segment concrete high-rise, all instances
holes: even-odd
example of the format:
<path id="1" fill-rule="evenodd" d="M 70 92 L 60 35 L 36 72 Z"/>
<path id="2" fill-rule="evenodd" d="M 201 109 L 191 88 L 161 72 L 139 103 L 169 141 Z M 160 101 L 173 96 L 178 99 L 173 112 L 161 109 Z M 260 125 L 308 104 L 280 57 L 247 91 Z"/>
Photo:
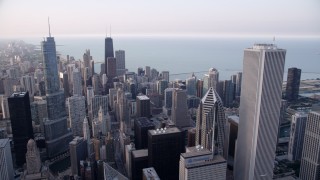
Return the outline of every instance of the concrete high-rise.
<path id="1" fill-rule="evenodd" d="M 34 76 L 24 75 L 26 76 L 22 76 L 20 81 L 21 85 L 24 90 L 24 91 L 28 91 L 29 95 L 29 97 L 33 99 L 33 97 L 35 94 L 35 83 Z"/>
<path id="2" fill-rule="evenodd" d="M 192 147 L 192 151 L 180 154 L 179 176 L 179 180 L 195 180 L 199 179 L 204 180 L 225 180 L 226 178 L 227 163 L 225 159 L 221 156 L 213 156 L 211 151 L 210 151 L 199 146 L 198 146 L 194 148 Z"/>
<path id="3" fill-rule="evenodd" d="M 149 117 L 151 113 L 150 106 L 150 101 L 149 97 L 148 97 L 144 95 L 142 96 L 137 96 L 136 99 L 136 104 L 137 112 L 136 116 L 139 117 Z"/>
<path id="4" fill-rule="evenodd" d="M 226 157 L 225 146 L 225 125 L 226 123 L 223 104 L 221 98 L 213 87 L 211 87 L 204 96 L 200 102 L 197 113 L 196 128 L 196 140 L 195 144 L 200 145 L 209 150 L 214 154 L 222 155 L 222 156 Z"/>
<path id="5" fill-rule="evenodd" d="M 80 160 L 85 160 L 87 157 L 87 142 L 83 139 L 85 138 L 77 136 L 69 143 L 70 155 L 71 167 L 71 171 L 72 175 L 80 175 Z"/>
<path id="6" fill-rule="evenodd" d="M 40 153 L 36 145 L 36 142 L 32 139 L 30 139 L 27 144 L 26 162 L 27 168 L 27 173 L 30 174 L 35 174 L 40 172 L 42 164 L 41 165 Z"/>
<path id="7" fill-rule="evenodd" d="M 71 96 L 71 97 L 67 99 L 68 105 L 69 116 L 70 126 L 74 137 L 75 136 L 83 136 L 83 119 L 85 118 L 86 114 L 85 101 L 85 97 L 83 96 Z"/>
<path id="8" fill-rule="evenodd" d="M 240 96 L 241 92 L 242 77 L 242 72 L 238 72 L 236 78 L 236 89 L 235 94 L 236 92 L 236 96 Z"/>
<path id="9" fill-rule="evenodd" d="M 169 71 L 162 71 L 161 74 L 162 74 L 162 78 L 168 82 L 170 82 L 169 79 Z"/>
<path id="10" fill-rule="evenodd" d="M 251 48 L 244 49 L 243 73 L 241 97 L 238 135 L 235 158 L 234 175 L 238 180 L 246 180 L 273 179 L 273 172 L 277 139 L 277 135 L 279 122 L 282 87 L 286 50 L 278 48 L 273 44 L 256 44 Z"/>
<path id="11" fill-rule="evenodd" d="M 34 137 L 33 132 L 32 123 L 31 112 L 29 96 L 28 92 L 23 92 L 19 93 L 13 93 L 8 99 L 9 108 L 11 123 L 13 138 L 16 161 L 16 166 L 21 166 L 26 162 L 25 155 L 27 151 L 27 146 L 28 140 Z"/>
<path id="12" fill-rule="evenodd" d="M 57 63 L 56 48 L 54 38 L 50 36 L 41 42 L 41 46 L 43 58 L 45 83 L 46 96 L 48 115 L 48 119 L 44 123 L 45 135 L 47 151 L 48 158 L 51 158 L 68 150 L 68 144 L 72 139 L 72 132 L 69 131 L 67 127 L 67 121 L 65 103 L 65 98 L 64 91 L 60 89 L 60 85 L 58 74 Z M 59 131 L 56 130 L 59 129 Z"/>
<path id="13" fill-rule="evenodd" d="M 304 141 L 302 154 L 300 170 L 300 179 L 303 180 L 319 180 L 320 178 L 320 124 L 320 112 L 318 111 L 311 111 L 308 115 L 305 131 Z"/>
<path id="14" fill-rule="evenodd" d="M 82 96 L 82 93 L 83 89 L 82 84 L 81 73 L 77 67 L 73 72 L 73 93 L 74 97 L 76 95 Z"/>
<path id="15" fill-rule="evenodd" d="M 186 81 L 186 90 L 188 95 L 192 95 L 196 96 L 197 94 L 196 84 L 197 82 L 196 76 L 193 74 L 192 73 L 192 77 L 188 78 Z"/>
<path id="16" fill-rule="evenodd" d="M 174 124 L 178 127 L 186 127 L 190 125 L 190 115 L 188 114 L 187 99 L 187 95 L 185 90 L 179 89 L 175 89 L 173 90 L 172 99 L 172 114 L 171 118 Z"/>
<path id="17" fill-rule="evenodd" d="M 293 161 L 299 160 L 301 159 L 302 151 L 304 140 L 305 129 L 306 125 L 307 117 L 308 117 L 307 113 L 303 112 L 298 112 L 293 115 L 292 116 L 290 134 L 290 138 L 288 148 L 288 160 Z"/>
<path id="18" fill-rule="evenodd" d="M 285 93 L 286 100 L 291 101 L 297 100 L 298 99 L 300 83 L 301 73 L 301 69 L 295 68 L 295 67 L 293 68 L 289 68 L 288 71 L 287 79 L 286 90 L 286 95 Z"/>
<path id="19" fill-rule="evenodd" d="M 13 167 L 12 156 L 10 147 L 10 143 L 9 139 L 0 139 L 0 179 L 7 180 L 14 180 L 14 171 Z"/>
<path id="20" fill-rule="evenodd" d="M 118 77 L 119 75 L 123 75 L 125 72 L 125 51 L 123 50 L 117 50 L 119 51 L 115 51 L 116 65 L 116 69 Z"/>
<path id="21" fill-rule="evenodd" d="M 219 77 L 219 73 L 217 69 L 213 68 L 210 68 L 208 74 L 208 90 L 211 86 L 212 87 L 216 90 L 218 90 Z"/>

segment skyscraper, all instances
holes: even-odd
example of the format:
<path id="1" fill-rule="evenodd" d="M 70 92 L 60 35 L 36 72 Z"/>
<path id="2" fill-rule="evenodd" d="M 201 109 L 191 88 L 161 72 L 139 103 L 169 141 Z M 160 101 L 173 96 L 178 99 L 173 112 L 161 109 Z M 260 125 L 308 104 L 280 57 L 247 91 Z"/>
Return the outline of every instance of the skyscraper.
<path id="1" fill-rule="evenodd" d="M 134 120 L 134 130 L 135 140 L 134 138 L 135 148 L 138 149 L 143 149 L 148 148 L 148 130 L 154 129 L 155 127 L 154 123 L 151 122 L 148 118 L 144 117 L 141 117 Z"/>
<path id="2" fill-rule="evenodd" d="M 115 51 L 116 65 L 116 69 L 118 77 L 119 75 L 123 75 L 125 72 L 125 51 L 123 50 L 117 50 L 119 51 Z"/>
<path id="3" fill-rule="evenodd" d="M 236 96 L 240 96 L 241 92 L 242 77 L 242 72 L 238 72 L 237 74 L 236 81 Z"/>
<path id="4" fill-rule="evenodd" d="M 187 93 L 188 95 L 192 95 L 196 96 L 197 95 L 197 91 L 196 86 L 197 80 L 194 74 L 192 74 L 192 77 L 188 78 L 186 81 L 186 87 Z"/>
<path id="5" fill-rule="evenodd" d="M 251 48 L 244 49 L 243 74 L 241 96 L 239 124 L 238 136 L 235 159 L 234 174 L 235 177 L 240 180 L 247 180 L 272 179 L 278 130 L 280 108 L 282 85 L 286 50 L 278 48 L 273 44 L 256 44 Z"/>
<path id="6" fill-rule="evenodd" d="M 318 111 L 311 111 L 308 115 L 305 131 L 304 141 L 302 154 L 300 172 L 300 179 L 303 180 L 319 180 L 320 178 L 320 127 L 320 112 Z"/>
<path id="7" fill-rule="evenodd" d="M 77 136 L 69 143 L 70 155 L 71 167 L 71 171 L 72 175 L 80 175 L 80 160 L 85 160 L 87 156 L 87 142 L 83 139 L 85 138 Z"/>
<path id="8" fill-rule="evenodd" d="M 172 99 L 172 116 L 171 118 L 177 127 L 186 127 L 190 125 L 190 117 L 188 113 L 187 100 L 187 95 L 185 90 L 179 89 L 175 89 L 173 90 Z"/>
<path id="9" fill-rule="evenodd" d="M 285 96 L 288 101 L 293 101 L 298 99 L 300 83 L 301 73 L 301 69 L 295 68 L 289 68 L 288 70 L 287 81 L 286 88 L 286 92 Z"/>
<path id="10" fill-rule="evenodd" d="M 213 156 L 211 151 L 202 148 L 198 146 L 194 148 L 192 147 L 192 151 L 184 153 L 181 153 L 180 157 L 179 174 L 179 180 L 195 180 L 199 179 L 204 180 L 226 180 L 226 175 L 227 163 L 225 159 L 221 156 Z"/>
<path id="11" fill-rule="evenodd" d="M 73 96 L 67 99 L 68 104 L 69 116 L 70 125 L 72 132 L 74 136 L 83 136 L 83 119 L 85 118 L 86 114 L 85 101 L 85 97 L 83 96 Z"/>
<path id="12" fill-rule="evenodd" d="M 211 86 L 212 87 L 216 90 L 218 90 L 219 77 L 219 73 L 217 69 L 213 68 L 210 68 L 208 74 L 208 90 Z"/>
<path id="13" fill-rule="evenodd" d="M 232 80 L 226 80 L 221 84 L 223 84 L 222 91 L 222 97 L 224 105 L 224 106 L 229 108 L 232 107 L 234 98 L 234 83 L 232 83 Z"/>
<path id="14" fill-rule="evenodd" d="M 308 117 L 307 113 L 301 112 L 300 112 L 293 115 L 292 116 L 290 134 L 290 138 L 288 148 L 288 160 L 293 161 L 299 160 L 301 159 L 302 151 L 304 140 L 305 130 L 307 118 Z"/>
<path id="15" fill-rule="evenodd" d="M 169 79 L 169 71 L 162 71 L 161 74 L 162 74 L 162 78 L 168 82 L 170 82 Z"/>
<path id="16" fill-rule="evenodd" d="M 23 86 L 24 91 L 28 91 L 29 95 L 29 97 L 33 99 L 33 97 L 35 93 L 35 83 L 34 76 L 24 75 L 26 76 L 22 76 L 20 81 L 22 88 Z"/>
<path id="17" fill-rule="evenodd" d="M 198 109 L 197 115 L 196 126 L 196 145 L 200 145 L 209 150 L 214 154 L 218 154 L 225 157 L 226 152 L 225 151 L 225 138 L 224 140 L 225 134 L 225 118 L 223 104 L 220 97 L 216 91 L 212 86 L 204 96 L 200 102 Z"/>
<path id="18" fill-rule="evenodd" d="M 12 156 L 11 152 L 9 139 L 0 139 L 0 179 L 7 180 L 14 180 L 14 171 L 13 167 Z"/>
<path id="19" fill-rule="evenodd" d="M 149 117 L 151 113 L 150 106 L 150 100 L 147 96 L 143 95 L 144 96 L 138 96 L 136 97 L 137 115 L 135 116 L 140 117 Z"/>
<path id="20" fill-rule="evenodd" d="M 14 147 L 16 158 L 16 164 L 17 166 L 21 166 L 26 162 L 25 155 L 27 151 L 27 144 L 29 139 L 34 137 L 33 134 L 32 122 L 29 96 L 28 92 L 23 92 L 19 93 L 13 93 L 8 99 L 9 109 L 11 121 L 12 131 L 13 137 Z"/>
<path id="21" fill-rule="evenodd" d="M 183 133 L 175 127 L 174 128 L 151 130 L 148 131 L 148 151 L 149 167 L 154 167 L 156 171 L 161 179 L 171 180 L 175 180 L 179 178 L 179 162 L 180 154 L 184 152 L 184 140 Z"/>
<path id="22" fill-rule="evenodd" d="M 81 74 L 78 68 L 76 68 L 73 72 L 73 93 L 74 97 L 76 95 L 82 96 L 82 90 L 83 92 L 82 83 Z"/>
<path id="23" fill-rule="evenodd" d="M 42 41 L 41 45 L 43 57 L 44 69 L 45 84 L 48 115 L 48 120 L 44 121 L 45 137 L 46 141 L 47 153 L 48 157 L 51 158 L 55 156 L 68 150 L 68 145 L 72 138 L 72 133 L 67 128 L 67 121 L 65 103 L 64 91 L 60 90 L 58 72 L 57 67 L 57 63 L 56 48 L 54 38 L 50 36 L 46 38 L 46 40 Z"/>
<path id="24" fill-rule="evenodd" d="M 110 57 L 112 57 L 113 59 L 114 55 L 113 46 L 113 41 L 111 37 L 106 37 L 105 40 L 105 73 L 107 73 L 107 59 Z"/>

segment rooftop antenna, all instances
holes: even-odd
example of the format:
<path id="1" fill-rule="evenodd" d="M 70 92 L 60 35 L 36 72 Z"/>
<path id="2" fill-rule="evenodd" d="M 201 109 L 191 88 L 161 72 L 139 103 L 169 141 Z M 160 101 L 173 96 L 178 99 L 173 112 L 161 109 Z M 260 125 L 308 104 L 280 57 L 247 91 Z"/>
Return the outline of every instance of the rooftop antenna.
<path id="1" fill-rule="evenodd" d="M 275 35 L 273 38 L 273 45 L 275 45 Z"/>
<path id="2" fill-rule="evenodd" d="M 48 21 L 49 33 L 49 37 L 51 37 L 50 25 L 50 21 L 48 16 Z"/>
<path id="3" fill-rule="evenodd" d="M 106 26 L 106 38 L 107 36 L 107 24 Z"/>
<path id="4" fill-rule="evenodd" d="M 110 26 L 110 39 L 111 37 L 111 24 Z"/>

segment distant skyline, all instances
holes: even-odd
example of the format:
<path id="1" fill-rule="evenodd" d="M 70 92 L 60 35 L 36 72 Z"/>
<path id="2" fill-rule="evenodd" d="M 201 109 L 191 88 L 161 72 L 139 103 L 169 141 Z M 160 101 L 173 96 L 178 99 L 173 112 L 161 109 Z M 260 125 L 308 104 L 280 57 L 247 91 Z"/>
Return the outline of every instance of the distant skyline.
<path id="1" fill-rule="evenodd" d="M 50 16 L 51 26 L 51 31 L 53 36 L 70 36 L 83 35 L 102 36 L 106 34 L 106 28 L 109 36 L 109 30 L 110 24 L 112 27 L 112 35 L 118 36 L 153 35 L 159 35 L 163 36 L 172 35 L 187 36 L 191 35 L 198 36 L 293 36 L 299 36 L 320 37 L 320 0 L 308 0 L 304 1 L 296 0 L 277 0 L 261 1 L 257 2 L 252 0 L 233 1 L 229 0 L 225 1 L 219 1 L 205 0 L 201 1 L 181 0 L 169 1 L 171 0 L 154 1 L 146 0 L 124 1 L 108 0 L 104 1 L 98 0 L 87 1 L 83 0 L 70 0 L 66 1 L 60 0 L 31 0 L 27 1 L 23 0 L 0 0 L 0 38 L 17 37 L 41 37 L 48 36 L 48 32 L 47 17 Z"/>

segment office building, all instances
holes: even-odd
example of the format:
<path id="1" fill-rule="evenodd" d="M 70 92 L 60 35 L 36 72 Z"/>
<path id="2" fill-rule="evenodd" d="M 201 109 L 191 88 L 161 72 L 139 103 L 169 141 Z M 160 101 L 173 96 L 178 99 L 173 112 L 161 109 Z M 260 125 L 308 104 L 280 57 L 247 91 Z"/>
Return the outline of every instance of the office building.
<path id="1" fill-rule="evenodd" d="M 8 97 L 4 96 L 3 96 L 1 100 L 2 114 L 4 119 L 9 119 L 10 117 L 9 107 L 8 102 Z"/>
<path id="2" fill-rule="evenodd" d="M 112 57 L 108 57 L 106 61 L 106 65 L 107 69 L 106 70 L 106 74 L 108 78 L 108 81 L 111 82 L 112 82 L 112 79 L 117 76 L 116 69 L 116 58 Z"/>
<path id="3" fill-rule="evenodd" d="M 170 109 L 172 108 L 172 96 L 174 88 L 167 88 L 166 90 L 165 88 L 164 95 L 164 107 Z"/>
<path id="4" fill-rule="evenodd" d="M 134 150 L 130 153 L 132 154 L 131 158 L 132 162 L 131 161 L 132 168 L 131 170 L 132 180 L 141 180 L 142 178 L 142 171 L 143 169 L 148 167 L 148 149 L 143 149 L 139 150 Z"/>
<path id="5" fill-rule="evenodd" d="M 179 180 L 199 180 L 197 179 L 206 180 L 226 180 L 226 175 L 227 165 L 226 161 L 223 157 L 219 155 L 217 156 L 213 156 L 211 151 L 210 151 L 199 146 L 192 148 L 193 150 L 189 152 L 183 153 L 182 152 L 180 156 L 179 171 Z"/>
<path id="6" fill-rule="evenodd" d="M 196 75 L 195 77 L 194 72 L 191 77 L 186 80 L 186 90 L 188 95 L 192 95 L 196 96 L 197 94 L 196 84 L 197 82 Z"/>
<path id="7" fill-rule="evenodd" d="M 319 180 L 320 178 L 320 124 L 320 112 L 318 111 L 311 111 L 308 115 L 308 117 L 306 123 L 304 139 L 302 155 L 301 159 L 300 172 L 300 176 L 299 176 L 301 180 Z"/>
<path id="8" fill-rule="evenodd" d="M 183 133 L 175 127 L 173 128 L 168 128 L 153 130 L 148 130 L 148 151 L 149 167 L 154 167 L 158 174 L 161 179 L 174 180 L 179 179 L 179 162 L 180 154 L 184 152 L 184 137 Z"/>
<path id="9" fill-rule="evenodd" d="M 68 150 L 68 144 L 72 139 L 72 132 L 69 131 L 67 127 L 67 121 L 65 103 L 65 98 L 64 91 L 60 89 L 60 84 L 58 75 L 57 64 L 56 48 L 54 39 L 49 33 L 49 37 L 46 38 L 46 40 L 42 41 L 41 45 L 43 57 L 44 71 L 45 82 L 46 96 L 48 115 L 48 119 L 44 123 L 45 134 L 47 153 L 48 158 L 52 158 Z M 59 131 L 56 130 L 59 129 Z"/>
<path id="10" fill-rule="evenodd" d="M 232 83 L 232 80 L 227 80 L 223 81 L 221 89 L 222 89 L 222 93 L 221 93 L 223 101 L 225 107 L 231 108 L 233 106 L 234 94 L 234 83 Z"/>
<path id="11" fill-rule="evenodd" d="M 125 145 L 125 166 L 127 174 L 129 179 L 132 179 L 132 173 L 131 175 L 132 167 L 132 154 L 131 152 L 137 149 L 135 149 L 135 144 L 133 143 L 128 144 L 130 145 Z"/>
<path id="12" fill-rule="evenodd" d="M 214 88 L 211 86 L 200 102 L 197 113 L 196 126 L 196 145 L 200 145 L 209 150 L 214 154 L 218 154 L 226 157 L 225 146 L 225 120 L 224 109 L 222 101 L 220 97 Z"/>
<path id="13" fill-rule="evenodd" d="M 208 84 L 207 88 L 210 89 L 208 88 L 212 87 L 216 90 L 218 90 L 219 77 L 219 73 L 217 69 L 213 68 L 210 68 L 208 74 Z"/>
<path id="14" fill-rule="evenodd" d="M 87 141 L 82 137 L 77 136 L 69 143 L 70 155 L 71 167 L 71 171 L 72 175 L 80 175 L 80 161 L 82 160 L 86 160 L 87 156 Z"/>
<path id="15" fill-rule="evenodd" d="M 161 73 L 162 75 L 162 79 L 167 80 L 165 81 L 170 82 L 169 79 L 169 71 L 162 71 Z"/>
<path id="16" fill-rule="evenodd" d="M 27 144 L 26 162 L 27 169 L 27 173 L 30 174 L 35 174 L 40 173 L 41 167 L 42 166 L 41 163 L 40 154 L 35 141 L 32 139 L 30 139 Z"/>
<path id="17" fill-rule="evenodd" d="M 188 114 L 187 99 L 187 95 L 185 90 L 179 89 L 175 89 L 173 90 L 172 99 L 172 114 L 171 119 L 176 126 L 179 127 L 186 127 L 190 125 L 190 115 Z"/>
<path id="18" fill-rule="evenodd" d="M 16 165 L 20 167 L 26 162 L 25 155 L 27 151 L 27 144 L 29 139 L 33 139 L 33 132 L 32 123 L 31 112 L 29 96 L 28 92 L 21 92 L 19 93 L 14 93 L 8 98 L 8 102 L 10 115 L 11 123 L 13 138 L 16 163 Z"/>
<path id="19" fill-rule="evenodd" d="M 289 68 L 288 70 L 287 81 L 286 88 L 286 92 L 285 96 L 288 101 L 294 101 L 298 99 L 299 93 L 300 82 L 301 74 L 301 69 L 295 68 L 295 67 L 293 68 Z"/>
<path id="20" fill-rule="evenodd" d="M 16 83 L 16 80 L 12 78 L 7 78 L 9 77 L 5 78 L 3 81 L 4 89 L 5 96 L 8 97 L 14 92 L 13 87 Z"/>
<path id="21" fill-rule="evenodd" d="M 94 120 L 92 119 L 98 118 L 98 113 L 101 106 L 104 114 L 105 115 L 106 115 L 108 111 L 108 97 L 106 96 L 96 95 L 92 98 L 91 102 L 91 106 L 90 104 L 88 111 L 89 111 L 89 117 L 90 122 Z"/>
<path id="22" fill-rule="evenodd" d="M 244 49 L 242 89 L 241 94 L 240 110 L 238 135 L 234 171 L 234 176 L 241 180 L 247 180 L 272 179 L 273 173 L 275 155 L 280 112 L 280 107 L 284 69 L 286 50 L 278 48 L 275 44 L 256 44 L 251 48 Z"/>
<path id="23" fill-rule="evenodd" d="M 239 117 L 235 115 L 232 115 L 227 117 L 226 132 L 226 137 L 227 155 L 227 162 L 228 166 L 233 167 L 234 165 L 235 152 L 237 137 L 238 137 L 238 133 Z"/>
<path id="24" fill-rule="evenodd" d="M 135 148 L 138 149 L 144 149 L 148 148 L 148 130 L 150 130 L 155 129 L 155 125 L 149 119 L 145 117 L 142 117 L 135 119 L 134 124 L 134 128 L 135 140 L 134 138 Z"/>
<path id="25" fill-rule="evenodd" d="M 125 66 L 125 51 L 123 50 L 117 50 L 119 51 L 115 51 L 116 65 L 116 69 L 118 77 L 119 76 L 124 74 L 126 70 L 124 69 L 126 69 Z"/>
<path id="26" fill-rule="evenodd" d="M 105 62 L 105 73 L 109 72 L 107 70 L 107 60 L 110 56 L 111 57 L 113 58 L 114 56 L 113 45 L 113 41 L 111 37 L 106 37 L 105 40 L 105 60 L 104 58 Z"/>
<path id="27" fill-rule="evenodd" d="M 79 95 L 77 96 L 82 96 L 82 93 L 83 89 L 82 84 L 81 73 L 77 67 L 73 72 L 73 94 L 74 96 Z"/>
<path id="28" fill-rule="evenodd" d="M 0 139 L 0 179 L 7 180 L 14 180 L 14 172 L 12 158 L 11 150 L 10 145 L 9 139 L 5 138 L 7 139 Z"/>
<path id="29" fill-rule="evenodd" d="M 203 94 L 204 85 L 204 81 L 200 79 L 198 79 L 197 82 L 196 89 L 197 87 L 197 92 L 196 96 L 200 98 L 202 98 L 204 93 Z"/>
<path id="30" fill-rule="evenodd" d="M 21 85 L 21 87 L 22 87 L 24 91 L 28 91 L 29 95 L 30 98 L 33 99 L 33 95 L 34 97 L 36 91 L 35 88 L 35 83 L 34 76 L 26 75 L 24 76 L 22 76 L 20 81 Z"/>
<path id="31" fill-rule="evenodd" d="M 292 116 L 291 123 L 290 136 L 288 148 L 288 160 L 293 161 L 300 160 L 301 158 L 303 145 L 304 143 L 304 138 L 306 125 L 307 117 L 308 117 L 307 113 L 303 112 L 298 112 L 293 115 Z"/>
<path id="32" fill-rule="evenodd" d="M 164 91 L 167 87 L 168 89 L 168 81 L 164 80 L 160 80 L 158 81 L 157 82 L 157 90 L 158 94 L 163 95 L 164 93 Z"/>
<path id="33" fill-rule="evenodd" d="M 151 113 L 150 106 L 150 101 L 149 97 L 148 97 L 144 95 L 140 96 L 137 96 L 136 99 L 137 112 L 136 117 L 147 117 L 147 118 L 149 117 Z"/>
<path id="34" fill-rule="evenodd" d="M 236 96 L 240 97 L 241 91 L 242 77 L 242 72 L 238 72 L 236 78 L 236 92 L 235 90 Z"/>
<path id="35" fill-rule="evenodd" d="M 85 99 L 85 97 L 76 95 L 77 96 L 72 96 L 67 99 L 69 115 L 69 120 L 70 124 L 69 126 L 71 129 L 74 137 L 75 136 L 83 136 L 83 120 L 86 116 Z"/>
<path id="36" fill-rule="evenodd" d="M 65 71 L 63 74 L 63 87 L 65 96 L 67 99 L 70 95 L 69 82 L 68 73 Z"/>
<path id="37" fill-rule="evenodd" d="M 146 75 L 149 79 L 151 76 L 151 70 L 150 66 L 145 66 L 145 77 Z"/>

